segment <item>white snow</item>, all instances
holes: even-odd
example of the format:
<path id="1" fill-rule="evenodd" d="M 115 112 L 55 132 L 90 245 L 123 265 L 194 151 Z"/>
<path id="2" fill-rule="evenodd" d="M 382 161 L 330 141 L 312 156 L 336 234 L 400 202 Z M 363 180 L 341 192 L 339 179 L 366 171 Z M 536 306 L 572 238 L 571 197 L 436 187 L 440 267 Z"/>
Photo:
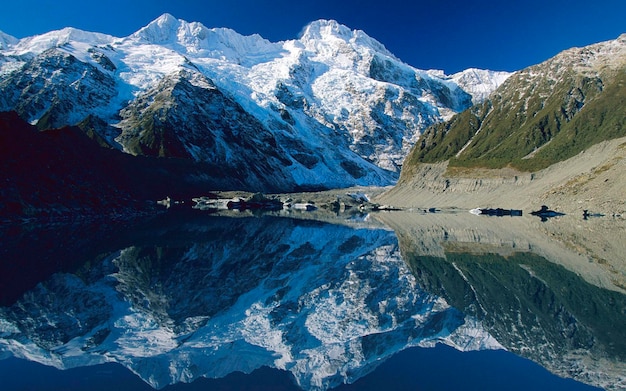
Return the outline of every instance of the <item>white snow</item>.
<path id="1" fill-rule="evenodd" d="M 258 35 L 245 36 L 226 28 L 208 28 L 200 23 L 181 20 L 169 14 L 164 14 L 135 33 L 122 38 L 68 28 L 18 40 L 6 35 L 0 35 L 0 53 L 6 57 L 0 62 L 0 77 L 21 69 L 27 59 L 51 49 L 62 50 L 114 77 L 118 95 L 105 106 L 79 109 L 71 118 L 81 119 L 91 112 L 117 126 L 113 120 L 124 105 L 156 85 L 164 78 L 184 68 L 196 70 L 211 79 L 220 90 L 229 96 L 272 131 L 297 140 L 320 159 L 320 163 L 309 169 L 295 161 L 291 174 L 297 184 L 305 186 L 322 184 L 339 188 L 348 185 L 389 185 L 396 179 L 404 157 L 426 127 L 449 117 L 464 105 L 456 101 L 448 108 L 427 85 L 441 85 L 453 92 L 460 87 L 481 99 L 503 81 L 506 74 L 477 70 L 449 77 L 438 71 L 421 71 L 401 62 L 380 43 L 362 31 L 353 30 L 332 20 L 321 20 L 310 23 L 298 39 L 272 43 Z M 356 180 L 337 170 L 337 166 L 346 161 L 352 161 L 368 173 Z M 374 58 L 390 80 L 376 80 L 370 76 Z M 105 56 L 116 66 L 114 71 L 105 69 L 92 54 L 93 49 Z M 285 125 L 277 110 L 286 110 L 293 119 L 293 124 Z M 201 161 L 202 149 L 190 145 L 190 153 Z M 287 93 L 280 98 L 279 90 Z"/>
<path id="2" fill-rule="evenodd" d="M 455 74 L 449 77 L 454 83 L 467 92 L 471 94 L 473 103 L 479 103 L 483 101 L 513 74 L 510 72 L 485 70 L 471 68 Z"/>
<path id="3" fill-rule="evenodd" d="M 0 50 L 6 50 L 10 48 L 12 46 L 19 42 L 20 41 L 16 38 L 1 31 L 0 32 Z"/>
<path id="4" fill-rule="evenodd" d="M 99 33 L 87 32 L 77 29 L 68 27 L 63 29 L 49 32 L 44 34 L 34 36 L 21 39 L 4 52 L 9 55 L 15 55 L 38 54 L 44 51 L 52 48 L 61 47 L 68 44 L 82 43 L 91 46 L 112 44 L 116 38 L 109 35 Z"/>

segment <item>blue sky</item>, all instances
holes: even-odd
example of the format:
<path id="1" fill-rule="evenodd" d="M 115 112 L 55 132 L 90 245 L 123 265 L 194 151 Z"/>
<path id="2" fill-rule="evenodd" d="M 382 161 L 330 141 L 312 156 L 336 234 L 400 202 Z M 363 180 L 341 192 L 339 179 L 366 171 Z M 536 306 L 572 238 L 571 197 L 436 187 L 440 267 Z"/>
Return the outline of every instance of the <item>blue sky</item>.
<path id="1" fill-rule="evenodd" d="M 413 66 L 423 69 L 441 69 L 450 74 L 470 67 L 513 71 L 541 62 L 568 48 L 613 39 L 626 32 L 626 0 L 479 0 L 475 1 L 417 0 L 413 1 L 401 0 L 307 0 L 117 0 L 95 1 L 73 0 L 4 0 L 0 7 L 0 30 L 20 38 L 70 26 L 89 31 L 101 32 L 121 37 L 129 35 L 165 12 L 188 21 L 198 21 L 209 27 L 229 27 L 244 35 L 256 33 L 272 41 L 297 38 L 304 25 L 316 19 L 333 19 L 354 29 L 359 29 L 381 42 L 399 58 Z"/>

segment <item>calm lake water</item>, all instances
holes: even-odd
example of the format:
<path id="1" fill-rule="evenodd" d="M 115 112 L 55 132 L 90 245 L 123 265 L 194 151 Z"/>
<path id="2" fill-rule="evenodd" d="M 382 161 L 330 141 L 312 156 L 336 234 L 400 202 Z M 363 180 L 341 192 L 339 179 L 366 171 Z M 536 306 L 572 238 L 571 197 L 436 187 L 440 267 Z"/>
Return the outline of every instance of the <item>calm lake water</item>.
<path id="1" fill-rule="evenodd" d="M 459 390 L 559 390 L 624 389 L 626 385 L 626 295 L 619 289 L 595 283 L 566 262 L 585 256 L 541 239 L 529 217 L 488 217 L 465 214 L 394 214 L 315 220 L 302 213 L 292 218 L 270 215 L 215 216 L 203 211 L 179 210 L 139 222 L 3 227 L 0 233 L 0 382 L 2 390 L 243 390 Z"/>

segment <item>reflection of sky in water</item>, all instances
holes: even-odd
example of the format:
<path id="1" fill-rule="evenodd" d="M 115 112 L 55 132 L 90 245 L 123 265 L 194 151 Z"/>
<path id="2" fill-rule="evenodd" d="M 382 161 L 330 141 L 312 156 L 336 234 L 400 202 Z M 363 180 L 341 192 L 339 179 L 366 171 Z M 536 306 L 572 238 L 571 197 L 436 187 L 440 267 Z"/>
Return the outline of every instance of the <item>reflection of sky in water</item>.
<path id="1" fill-rule="evenodd" d="M 534 363 L 502 350 L 460 352 L 449 347 L 438 345 L 433 348 L 411 348 L 396 354 L 371 373 L 351 384 L 339 386 L 338 390 L 348 391 L 393 389 L 398 390 L 482 390 L 491 389 L 498 390 L 523 391 L 541 389 L 571 391 L 593 390 L 597 388 L 556 376 Z M 3 380 L 3 389 L 10 390 L 25 389 L 56 390 L 88 389 L 93 391 L 108 390 L 128 390 L 149 391 L 154 389 L 128 371 L 115 364 L 105 364 L 92 367 L 82 367 L 64 371 L 23 360 L 8 359 L 0 362 L 0 376 Z M 299 390 L 288 372 L 263 367 L 248 375 L 233 373 L 221 379 L 200 378 L 192 383 L 181 383 L 163 388 L 172 391 L 265 389 L 272 390 Z"/>
<path id="2" fill-rule="evenodd" d="M 426 384 L 437 370 L 430 364 L 439 357 L 457 358 L 459 367 L 449 369 L 470 380 L 466 354 L 456 353 L 504 347 L 546 365 L 556 360 L 550 370 L 561 371 L 576 349 L 588 351 L 574 365 L 586 365 L 587 357 L 605 354 L 613 336 L 596 317 L 610 315 L 611 308 L 597 308 L 595 300 L 624 307 L 624 296 L 589 285 L 575 275 L 536 256 L 468 255 L 460 250 L 444 252 L 445 259 L 415 251 L 415 243 L 426 243 L 430 238 L 400 235 L 400 248 L 393 232 L 381 229 L 356 229 L 346 226 L 268 217 L 248 219 L 206 218 L 156 224 L 119 233 L 130 240 L 104 235 L 113 247 L 100 251 L 108 255 L 72 269 L 73 275 L 59 273 L 25 294 L 18 304 L 2 310 L 0 355 L 24 357 L 63 369 L 111 361 L 119 362 L 155 386 L 192 381 L 200 376 L 223 377 L 234 371 L 251 372 L 265 365 L 290 372 L 305 389 L 323 389 L 359 379 L 361 388 L 380 379 L 432 367 L 421 384 Z M 500 363 L 503 371 L 527 371 L 538 381 L 560 383 L 549 373 L 508 353 L 482 352 L 473 359 L 477 370 Z M 431 347 L 440 342 L 458 349 L 409 350 L 391 359 L 396 353 L 412 346 Z M 580 296 L 592 299 L 594 313 L 574 308 Z M 608 350 L 609 360 L 622 359 L 621 345 Z M 611 322 L 624 322 L 623 313 L 615 315 Z M 18 366 L 13 359 L 1 367 Z M 88 239 L 86 248 L 94 247 Z M 572 294 L 558 293 L 566 289 Z"/>

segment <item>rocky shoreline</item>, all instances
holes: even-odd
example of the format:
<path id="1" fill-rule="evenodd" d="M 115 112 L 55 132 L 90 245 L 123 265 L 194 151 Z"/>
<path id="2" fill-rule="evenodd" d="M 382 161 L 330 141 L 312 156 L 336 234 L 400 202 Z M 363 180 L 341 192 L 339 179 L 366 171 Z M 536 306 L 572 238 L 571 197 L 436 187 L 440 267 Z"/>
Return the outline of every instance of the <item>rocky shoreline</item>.
<path id="1" fill-rule="evenodd" d="M 602 142 L 572 158 L 537 172 L 521 172 L 511 169 L 489 170 L 485 169 L 463 170 L 449 167 L 447 162 L 434 164 L 423 164 L 413 172 L 403 174 L 398 184 L 374 199 L 378 202 L 404 208 L 420 208 L 426 206 L 471 208 L 482 207 L 494 207 L 526 209 L 539 207 L 544 204 L 569 214 L 582 214 L 586 210 L 613 216 L 622 217 L 626 214 L 626 182 L 622 177 L 626 164 L 626 137 Z"/>

